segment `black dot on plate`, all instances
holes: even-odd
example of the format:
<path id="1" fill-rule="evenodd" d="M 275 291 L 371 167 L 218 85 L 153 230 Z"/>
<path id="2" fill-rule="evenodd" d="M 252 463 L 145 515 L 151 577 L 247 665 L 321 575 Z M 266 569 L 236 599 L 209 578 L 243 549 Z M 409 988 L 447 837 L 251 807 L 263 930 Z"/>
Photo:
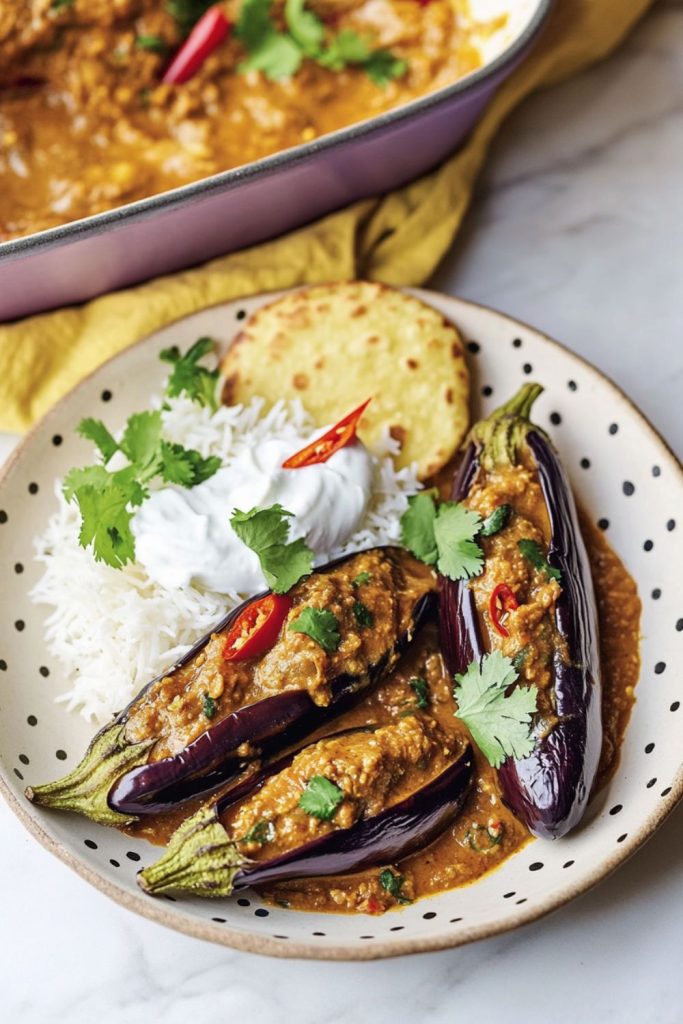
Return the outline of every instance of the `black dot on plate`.
<path id="1" fill-rule="evenodd" d="M 613 816 L 617 814 L 622 810 L 623 806 L 624 805 L 618 804 L 616 805 L 615 805 L 610 809 L 609 814 Z"/>
<path id="2" fill-rule="evenodd" d="M 41 676 L 46 678 L 48 677 L 50 673 L 48 667 L 44 666 L 40 666 L 39 671 L 39 672 Z"/>
<path id="3" fill-rule="evenodd" d="M 22 753 L 23 754 L 19 754 L 18 758 L 21 763 L 25 765 L 26 765 L 30 764 L 28 756 Z"/>
<path id="4" fill-rule="evenodd" d="M 480 350 L 480 346 L 478 342 L 474 341 L 470 341 L 467 345 L 468 350 L 473 354 L 477 354 Z"/>
<path id="5" fill-rule="evenodd" d="M 489 385 L 485 385 L 481 390 L 482 390 L 482 395 L 485 397 L 489 397 L 491 396 L 493 392 L 493 388 Z"/>
<path id="6" fill-rule="evenodd" d="M 671 787 L 667 787 L 660 793 L 661 797 L 664 797 L 668 795 L 671 791 Z"/>
<path id="7" fill-rule="evenodd" d="M 574 865 L 575 861 L 573 860 L 569 860 L 563 864 L 563 869 L 566 869 Z"/>
<path id="8" fill-rule="evenodd" d="M 118 860 L 111 858 L 109 861 L 110 865 L 111 865 L 116 868 L 120 868 L 120 863 Z"/>
<path id="9" fill-rule="evenodd" d="M 133 862 L 137 862 L 141 860 L 140 854 L 134 851 L 126 851 L 126 857 Z"/>
<path id="10" fill-rule="evenodd" d="M 606 531 L 609 527 L 609 520 L 606 518 L 599 518 L 597 525 L 602 531 Z"/>
<path id="11" fill-rule="evenodd" d="M 264 908 L 257 908 L 254 912 L 255 916 L 264 918 L 269 916 L 269 911 Z"/>
<path id="12" fill-rule="evenodd" d="M 654 777 L 649 780 L 646 785 L 646 788 L 651 788 L 655 785 L 657 781 L 657 777 Z"/>
<path id="13" fill-rule="evenodd" d="M 662 661 L 655 663 L 654 670 L 655 674 L 661 674 L 665 671 L 666 667 L 666 663 Z"/>
<path id="14" fill-rule="evenodd" d="M 653 600 L 658 600 L 661 596 L 662 592 L 660 588 L 654 588 L 651 592 L 651 596 Z"/>
<path id="15" fill-rule="evenodd" d="M 681 632 L 683 631 L 683 618 L 679 618 L 676 623 L 675 626 L 676 631 Z"/>
<path id="16" fill-rule="evenodd" d="M 362 935 L 358 937 L 362 940 L 370 940 L 374 939 L 374 935 Z"/>
<path id="17" fill-rule="evenodd" d="M 670 710 L 671 712 L 675 712 L 679 709 L 680 705 L 680 701 L 674 701 L 670 706 Z"/>
<path id="18" fill-rule="evenodd" d="M 517 348 L 521 348 L 522 344 L 522 339 L 518 338 L 514 338 L 512 342 L 513 347 L 519 349 Z"/>
<path id="19" fill-rule="evenodd" d="M 395 932 L 399 931 L 404 930 L 404 926 L 392 926 L 389 931 Z"/>
<path id="20" fill-rule="evenodd" d="M 211 921 L 218 923 L 226 923 L 226 919 L 219 917 L 212 917 Z"/>
<path id="21" fill-rule="evenodd" d="M 27 723 L 31 726 L 36 726 L 38 721 L 36 716 L 30 714 L 27 718 Z"/>
<path id="22" fill-rule="evenodd" d="M 6 671 L 7 669 L 7 663 L 4 659 L 0 659 L 0 670 L 2 671 Z"/>
<path id="23" fill-rule="evenodd" d="M 13 769 L 13 770 L 16 777 L 23 781 L 24 777 L 20 770 L 16 768 Z"/>
<path id="24" fill-rule="evenodd" d="M 15 563 L 14 568 L 15 574 L 19 574 L 23 573 L 24 569 L 24 567 L 22 563 Z"/>
<path id="25" fill-rule="evenodd" d="M 0 524 L 5 524 L 8 520 L 8 516 L 5 510 L 0 510 Z"/>
<path id="26" fill-rule="evenodd" d="M 613 423 L 609 425 L 608 431 L 610 435 L 615 435 L 618 431 L 619 428 L 617 423 Z"/>
<path id="27" fill-rule="evenodd" d="M 645 746 L 644 751 L 646 754 L 650 754 L 655 748 L 655 744 L 654 742 L 650 742 Z"/>
<path id="28" fill-rule="evenodd" d="M 56 434 L 52 436 L 52 444 L 57 447 L 61 445 L 63 441 L 62 435 Z"/>
<path id="29" fill-rule="evenodd" d="M 525 903 L 528 900 L 526 898 L 522 898 L 516 901 L 516 905 L 520 905 Z"/>
<path id="30" fill-rule="evenodd" d="M 652 476 L 656 478 L 660 476 L 661 474 L 661 469 L 658 465 L 654 465 L 652 468 Z"/>
<path id="31" fill-rule="evenodd" d="M 455 917 L 457 918 L 450 919 L 450 922 L 448 923 L 458 923 L 462 921 L 464 919 L 461 917 Z"/>
<path id="32" fill-rule="evenodd" d="M 246 898 L 238 898 L 237 903 L 238 905 L 244 907 L 249 907 L 250 905 L 250 900 Z"/>
<path id="33" fill-rule="evenodd" d="M 532 871 L 536 871 L 541 870 L 544 866 L 542 862 L 535 862 L 529 865 L 529 870 Z"/>
<path id="34" fill-rule="evenodd" d="M 20 619 L 15 621 L 14 626 L 15 624 L 15 629 L 20 632 L 24 630 L 25 626 L 25 622 Z"/>
<path id="35" fill-rule="evenodd" d="M 55 753 L 56 758 L 59 760 L 63 761 L 67 759 L 67 755 L 65 751 L 61 749 L 58 749 Z"/>
<path id="36" fill-rule="evenodd" d="M 318 937 L 325 937 L 326 933 L 320 931 L 316 931 L 312 933 L 313 936 Z"/>
<path id="37" fill-rule="evenodd" d="M 560 425 L 562 421 L 561 415 L 556 411 L 551 413 L 549 418 L 551 423 L 554 425 Z"/>
<path id="38" fill-rule="evenodd" d="M 527 375 L 529 375 L 532 373 L 533 369 L 532 365 L 529 363 L 524 363 L 522 367 L 523 373 Z"/>
<path id="39" fill-rule="evenodd" d="M 674 519 L 669 519 L 667 522 L 666 527 L 669 532 L 673 531 L 676 527 L 676 523 Z"/>
<path id="40" fill-rule="evenodd" d="M 236 319 L 241 320 L 245 318 L 247 314 L 245 309 L 239 309 L 236 313 Z"/>
<path id="41" fill-rule="evenodd" d="M 654 547 L 654 543 L 650 538 L 643 543 L 643 549 L 647 552 L 651 551 Z"/>
<path id="42" fill-rule="evenodd" d="M 31 482 L 28 487 L 29 493 L 33 495 L 37 494 L 39 490 L 39 485 L 35 482 Z"/>
<path id="43" fill-rule="evenodd" d="M 513 891 L 511 892 L 505 893 L 503 897 L 504 899 L 508 899 L 511 898 L 517 894 Z"/>
<path id="44" fill-rule="evenodd" d="M 289 936 L 281 934 L 273 934 L 273 936 L 272 937 L 277 939 L 284 940 L 288 940 Z"/>
<path id="45" fill-rule="evenodd" d="M 570 391 L 575 392 L 577 391 L 577 383 L 573 380 L 570 379 L 567 383 L 567 385 Z"/>
<path id="46" fill-rule="evenodd" d="M 436 912 L 427 912 L 422 915 L 424 920 L 430 920 L 434 919 L 437 915 Z"/>
<path id="47" fill-rule="evenodd" d="M 623 833 L 625 834 L 621 834 L 617 839 L 617 842 L 620 843 L 624 841 L 627 837 L 627 833 Z"/>
<path id="48" fill-rule="evenodd" d="M 583 469 L 589 469 L 591 464 L 589 459 L 584 457 L 580 460 L 580 464 Z"/>
<path id="49" fill-rule="evenodd" d="M 632 496 L 635 491 L 635 487 L 632 482 L 627 480 L 623 482 L 622 486 L 622 490 L 625 496 Z"/>
<path id="50" fill-rule="evenodd" d="M 112 392 L 106 389 L 101 392 L 101 400 L 104 402 L 109 402 L 112 397 Z"/>
<path id="51" fill-rule="evenodd" d="M 95 850 L 98 848 L 98 847 L 96 842 L 90 839 L 85 839 L 84 841 L 84 845 L 90 849 Z"/>

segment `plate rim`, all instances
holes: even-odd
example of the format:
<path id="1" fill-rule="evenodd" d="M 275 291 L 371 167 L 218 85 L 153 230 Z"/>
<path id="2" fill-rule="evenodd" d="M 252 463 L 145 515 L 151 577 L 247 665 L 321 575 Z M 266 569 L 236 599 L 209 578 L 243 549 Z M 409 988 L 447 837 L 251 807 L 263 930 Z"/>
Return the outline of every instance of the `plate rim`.
<path id="1" fill-rule="evenodd" d="M 671 784 L 671 791 L 617 852 L 600 862 L 587 878 L 563 890 L 561 894 L 547 897 L 531 907 L 517 911 L 505 921 L 471 926 L 451 936 L 446 934 L 416 938 L 400 937 L 383 940 L 372 946 L 351 943 L 323 946 L 303 941 L 277 938 L 244 931 L 186 915 L 109 880 L 73 854 L 70 849 L 43 829 L 38 814 L 34 815 L 17 798 L 0 768 L 0 794 L 27 831 L 45 848 L 95 888 L 123 907 L 159 924 L 190 936 L 238 950 L 289 959 L 295 958 L 334 961 L 365 961 L 453 948 L 508 932 L 544 918 L 595 887 L 638 851 L 664 822 L 683 798 L 683 762 Z M 431 305 L 474 308 L 514 327 L 526 329 L 580 364 L 588 375 L 607 385 L 615 399 L 624 403 L 661 449 L 683 491 L 683 466 L 668 443 L 629 396 L 610 377 L 582 356 L 536 327 L 492 307 L 434 290 L 419 288 L 401 288 Z M 244 296 L 208 307 L 172 321 L 112 356 L 81 379 L 35 423 L 15 448 L 0 471 L 0 489 L 39 431 L 95 377 L 129 353 L 151 342 L 161 331 L 198 313 L 236 305 L 247 299 L 273 300 L 289 291 L 302 290 L 298 287 Z M 453 318 L 457 328 L 457 312 Z"/>

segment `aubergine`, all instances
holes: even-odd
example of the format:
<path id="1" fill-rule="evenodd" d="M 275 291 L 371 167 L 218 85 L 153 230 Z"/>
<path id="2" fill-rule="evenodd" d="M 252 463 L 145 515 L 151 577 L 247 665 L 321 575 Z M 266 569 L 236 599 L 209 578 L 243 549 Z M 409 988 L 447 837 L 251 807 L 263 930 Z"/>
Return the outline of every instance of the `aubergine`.
<path id="1" fill-rule="evenodd" d="M 27 787 L 26 797 L 39 805 L 78 812 L 103 824 L 122 825 L 145 815 L 166 811 L 223 786 L 250 762 L 266 753 L 271 756 L 336 715 L 390 672 L 435 603 L 435 578 L 402 549 L 384 546 L 345 556 L 317 569 L 291 591 L 293 606 L 272 648 L 250 661 L 235 662 L 243 696 L 224 708 L 212 698 L 208 709 L 196 690 L 210 655 L 227 672 L 217 647 L 245 609 L 264 594 L 251 598 L 226 616 L 211 633 L 202 638 L 169 671 L 151 681 L 112 722 L 97 733 L 78 767 L 64 778 L 42 786 Z M 338 655 L 329 655 L 319 692 L 306 687 L 307 660 L 314 665 L 327 655 L 310 637 L 287 630 L 309 599 L 320 608 L 322 589 L 334 584 L 343 603 L 342 640 Z M 361 628 L 350 613 L 373 584 L 379 592 L 377 611 L 358 653 L 345 654 L 345 624 L 359 633 Z M 196 713 L 189 725 L 191 740 L 164 751 L 173 738 L 173 726 L 168 724 L 174 703 L 168 698 L 174 687 L 185 701 L 190 685 Z M 249 688 L 270 657 L 270 692 L 257 689 L 257 699 L 249 700 Z M 279 656 L 297 636 L 300 661 Z M 379 636 L 373 658 L 361 656 L 374 631 Z M 358 587 L 358 579 L 372 578 L 369 568 L 377 575 L 376 583 Z"/>
<path id="2" fill-rule="evenodd" d="M 453 500 L 464 501 L 484 475 L 508 466 L 513 472 L 523 465 L 534 469 L 551 528 L 546 560 L 561 587 L 553 608 L 553 638 L 549 660 L 551 713 L 535 717 L 536 747 L 524 758 L 507 758 L 498 770 L 503 800 L 537 837 L 559 838 L 578 824 L 586 809 L 596 777 L 602 744 L 601 685 L 598 620 L 591 572 L 570 483 L 558 455 L 545 433 L 530 421 L 531 408 L 543 387 L 528 383 L 512 399 L 472 429 L 453 487 Z M 448 668 L 454 674 L 464 672 L 472 661 L 480 661 L 490 643 L 484 643 L 485 617 L 478 611 L 471 583 L 440 578 L 440 639 Z"/>
<path id="3" fill-rule="evenodd" d="M 326 738 L 259 771 L 209 807 L 204 807 L 179 827 L 161 859 L 138 873 L 139 886 L 150 895 L 177 889 L 206 897 L 225 897 L 242 888 L 300 878 L 338 875 L 396 862 L 433 842 L 459 814 L 473 778 L 474 757 L 469 744 L 455 757 L 437 726 L 415 716 L 383 727 L 355 729 Z M 303 809 L 302 796 L 312 779 L 328 783 L 340 802 L 317 813 Z M 390 737 L 394 742 L 394 761 L 386 751 L 375 779 L 383 789 L 380 799 L 372 790 L 372 744 L 386 743 Z M 353 757 L 350 764 L 338 742 L 348 743 L 350 733 L 361 733 L 356 762 L 361 771 L 354 777 L 371 791 L 366 794 L 354 790 Z M 399 788 L 417 775 L 420 783 L 404 797 Z M 399 798 L 391 803 L 391 786 L 399 789 Z M 252 828 L 244 834 L 244 818 Z M 257 848 L 257 860 L 248 855 Z"/>

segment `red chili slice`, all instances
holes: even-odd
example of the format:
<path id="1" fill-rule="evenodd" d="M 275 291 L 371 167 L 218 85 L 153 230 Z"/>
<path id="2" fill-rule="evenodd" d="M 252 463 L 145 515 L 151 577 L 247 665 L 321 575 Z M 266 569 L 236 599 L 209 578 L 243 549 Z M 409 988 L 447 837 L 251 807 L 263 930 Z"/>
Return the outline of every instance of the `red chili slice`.
<path id="1" fill-rule="evenodd" d="M 252 602 L 241 614 L 228 632 L 223 652 L 224 659 L 230 661 L 240 661 L 256 657 L 270 649 L 276 641 L 283 623 L 293 603 L 289 596 L 270 593 Z"/>
<path id="2" fill-rule="evenodd" d="M 187 81 L 197 72 L 207 58 L 223 41 L 231 30 L 231 23 L 219 4 L 209 8 L 197 21 L 187 38 L 173 57 L 162 78 L 164 84 L 179 84 Z"/>
<path id="3" fill-rule="evenodd" d="M 500 615 L 504 612 L 512 611 L 518 608 L 519 604 L 514 593 L 506 583 L 502 582 L 497 584 L 491 594 L 489 602 L 489 614 L 492 622 L 498 633 L 504 637 L 509 637 L 509 632 L 507 629 L 500 621 Z"/>
<path id="4" fill-rule="evenodd" d="M 358 423 L 371 398 L 370 398 L 346 416 L 322 436 L 288 458 L 281 466 L 286 469 L 295 469 L 326 462 L 333 454 L 346 446 L 355 439 Z"/>

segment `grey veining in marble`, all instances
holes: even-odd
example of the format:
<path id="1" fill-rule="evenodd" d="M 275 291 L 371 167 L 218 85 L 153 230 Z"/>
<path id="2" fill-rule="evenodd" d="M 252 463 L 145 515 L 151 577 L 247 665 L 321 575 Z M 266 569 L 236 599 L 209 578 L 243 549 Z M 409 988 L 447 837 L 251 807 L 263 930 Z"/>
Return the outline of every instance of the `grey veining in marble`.
<path id="1" fill-rule="evenodd" d="M 486 1018 L 512 1024 L 679 1024 L 683 1019 L 681 975 L 683 876 L 683 809 L 679 809 L 641 853 L 596 890 L 550 918 L 518 932 L 458 950 L 375 964 L 323 964 L 272 961 L 216 948 L 164 930 L 113 905 L 36 845 L 4 806 L 0 806 L 0 1004 L 2 1020 L 30 1024 L 125 1024 L 222 1022 L 324 1024 L 371 1021 L 375 1024 L 453 1024 Z M 683 446 L 681 387 L 683 383 L 683 8 L 680 3 L 660 3 L 616 56 L 576 80 L 531 99 L 510 121 L 496 144 L 464 232 L 433 286 L 489 304 L 537 325 L 590 359 L 628 391 L 679 452 Z"/>

